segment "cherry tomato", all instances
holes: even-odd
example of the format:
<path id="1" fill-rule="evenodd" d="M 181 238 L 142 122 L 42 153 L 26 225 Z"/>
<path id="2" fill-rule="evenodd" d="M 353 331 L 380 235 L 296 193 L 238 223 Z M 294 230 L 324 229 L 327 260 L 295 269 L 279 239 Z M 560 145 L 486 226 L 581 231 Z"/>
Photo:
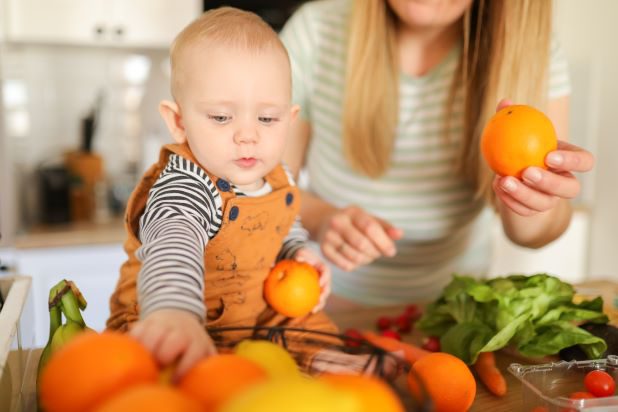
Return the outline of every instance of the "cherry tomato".
<path id="1" fill-rule="evenodd" d="M 597 397 L 602 397 L 613 396 L 615 389 L 615 382 L 613 378 L 609 374 L 604 371 L 600 370 L 595 370 L 590 372 L 585 376 L 584 381 L 585 386 L 590 393 Z"/>

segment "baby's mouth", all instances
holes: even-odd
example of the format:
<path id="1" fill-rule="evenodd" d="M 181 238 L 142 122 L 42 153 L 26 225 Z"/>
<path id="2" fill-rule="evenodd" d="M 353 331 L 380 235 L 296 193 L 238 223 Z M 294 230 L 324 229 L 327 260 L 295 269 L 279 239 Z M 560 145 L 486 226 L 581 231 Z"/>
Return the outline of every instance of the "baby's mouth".
<path id="1" fill-rule="evenodd" d="M 254 166 L 257 162 L 257 159 L 252 157 L 244 157 L 235 160 L 236 165 L 242 168 L 250 168 Z"/>

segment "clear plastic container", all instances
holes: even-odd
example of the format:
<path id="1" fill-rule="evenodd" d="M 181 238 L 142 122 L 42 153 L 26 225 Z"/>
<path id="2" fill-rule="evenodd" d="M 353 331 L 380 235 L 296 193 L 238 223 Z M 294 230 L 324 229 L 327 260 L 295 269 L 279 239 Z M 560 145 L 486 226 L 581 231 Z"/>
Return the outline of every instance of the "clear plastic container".
<path id="1" fill-rule="evenodd" d="M 618 397 L 614 392 L 614 396 L 590 399 L 568 399 L 571 393 L 579 391 L 585 391 L 584 378 L 589 371 L 596 370 L 603 370 L 609 373 L 616 381 L 618 377 L 618 356 L 610 355 L 605 359 L 582 361 L 563 361 L 545 364 L 527 366 L 516 363 L 511 364 L 508 370 L 522 382 L 522 389 L 523 405 L 522 411 L 529 412 L 559 412 L 574 411 L 603 412 L 618 411 Z"/>

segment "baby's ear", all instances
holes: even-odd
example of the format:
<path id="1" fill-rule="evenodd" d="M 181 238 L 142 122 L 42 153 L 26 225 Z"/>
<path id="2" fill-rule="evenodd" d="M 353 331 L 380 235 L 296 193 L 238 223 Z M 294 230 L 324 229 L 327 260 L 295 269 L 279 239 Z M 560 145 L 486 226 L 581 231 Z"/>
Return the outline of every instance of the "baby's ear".
<path id="1" fill-rule="evenodd" d="M 290 110 L 290 120 L 293 121 L 297 118 L 298 115 L 300 110 L 300 106 L 296 104 L 294 106 L 293 104 Z"/>
<path id="2" fill-rule="evenodd" d="M 159 105 L 159 111 L 174 141 L 179 144 L 185 143 L 187 139 L 185 129 L 183 124 L 179 106 L 175 102 L 164 100 Z"/>

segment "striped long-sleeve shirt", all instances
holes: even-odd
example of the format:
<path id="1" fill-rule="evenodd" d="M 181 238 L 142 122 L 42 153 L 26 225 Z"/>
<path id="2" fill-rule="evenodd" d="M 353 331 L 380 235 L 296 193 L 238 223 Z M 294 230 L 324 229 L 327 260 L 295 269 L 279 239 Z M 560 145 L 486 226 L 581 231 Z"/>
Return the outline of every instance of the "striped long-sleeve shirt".
<path id="1" fill-rule="evenodd" d="M 223 214 L 222 199 L 214 183 L 205 171 L 193 162 L 174 154 L 170 156 L 168 163 L 151 189 L 144 213 L 140 219 L 139 237 L 142 245 L 136 252 L 136 256 L 142 263 L 138 279 L 138 298 L 140 305 L 140 314 L 142 318 L 153 311 L 164 308 L 173 308 L 189 311 L 204 319 L 205 307 L 203 299 L 204 277 L 204 250 L 209 241 L 217 234 L 221 227 Z M 290 258 L 307 240 L 308 236 L 297 218 L 284 242 L 277 259 Z M 271 187 L 266 181 L 262 188 L 254 192 L 241 192 L 232 186 L 236 196 L 263 196 L 273 191 Z M 289 181 L 294 184 L 293 177 L 287 172 Z"/>

